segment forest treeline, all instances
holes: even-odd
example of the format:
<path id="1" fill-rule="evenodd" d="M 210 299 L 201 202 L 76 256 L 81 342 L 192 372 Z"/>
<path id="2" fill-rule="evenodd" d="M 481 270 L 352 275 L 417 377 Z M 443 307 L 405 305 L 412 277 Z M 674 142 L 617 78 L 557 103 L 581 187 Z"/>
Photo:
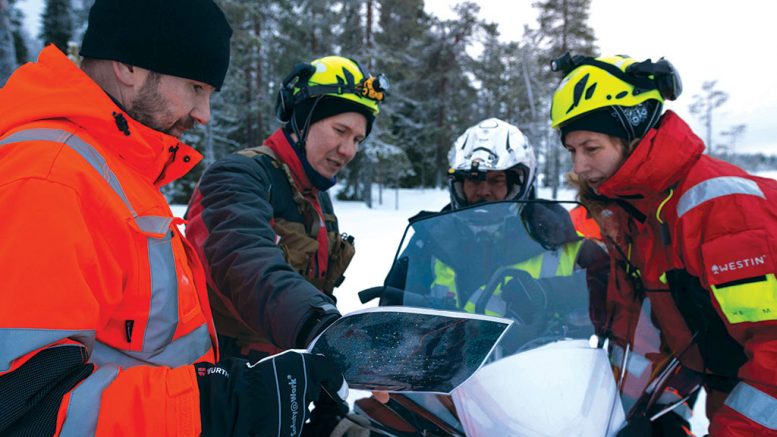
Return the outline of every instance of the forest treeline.
<path id="1" fill-rule="evenodd" d="M 455 6 L 453 17 L 445 20 L 425 12 L 424 0 L 218 0 L 234 29 L 231 64 L 223 89 L 213 98 L 211 123 L 185 135 L 184 140 L 203 153 L 206 165 L 240 148 L 257 145 L 279 125 L 274 116 L 275 97 L 281 81 L 295 64 L 333 53 L 356 59 L 373 73 L 384 73 L 390 78 L 391 88 L 374 130 L 353 162 L 339 176 L 342 183 L 335 194 L 342 199 L 364 200 L 369 203 L 372 184 L 391 187 L 438 187 L 446 184 L 447 154 L 452 143 L 462 131 L 482 118 L 497 117 L 520 127 L 538 151 L 540 183 L 557 190 L 570 164 L 548 119 L 550 96 L 559 79 L 549 68 L 550 60 L 567 51 L 577 54 L 598 55 L 595 33 L 588 23 L 591 0 L 538 0 L 533 3 L 537 21 L 515 16 L 515 23 L 536 22 L 524 27 L 521 41 L 504 41 L 496 24 L 481 19 L 477 2 L 462 2 Z M 0 62 L 0 85 L 16 66 L 30 59 L 43 44 L 53 43 L 75 54 L 85 26 L 90 0 L 47 0 L 41 19 L 41 33 L 34 36 L 26 35 L 16 0 L 0 0 L 0 28 Z M 163 189 L 171 202 L 185 203 L 204 166 L 200 164 L 194 172 Z M 739 161 L 770 167 L 774 158 L 736 155 Z"/>

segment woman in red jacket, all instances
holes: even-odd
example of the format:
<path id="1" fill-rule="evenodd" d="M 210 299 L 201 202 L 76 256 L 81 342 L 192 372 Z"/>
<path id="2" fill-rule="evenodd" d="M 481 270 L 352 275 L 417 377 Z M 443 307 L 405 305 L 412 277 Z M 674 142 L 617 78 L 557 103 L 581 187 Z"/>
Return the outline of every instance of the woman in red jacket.
<path id="1" fill-rule="evenodd" d="M 777 181 L 753 176 L 732 165 L 703 154 L 704 145 L 683 120 L 671 111 L 661 112 L 664 99 L 674 100 L 682 90 L 678 74 L 666 60 L 637 62 L 627 57 L 592 58 L 566 55 L 553 62 L 554 69 L 565 74 L 554 95 L 551 112 L 553 127 L 560 130 L 562 143 L 571 155 L 574 173 L 581 186 L 581 198 L 593 212 L 610 247 L 613 266 L 620 266 L 632 276 L 633 294 L 647 296 L 652 306 L 653 316 L 674 356 L 686 367 L 703 374 L 708 397 L 707 408 L 712 436 L 777 435 L 777 285 L 773 256 L 777 251 Z M 608 293 L 610 308 L 627 307 L 630 298 L 612 287 Z"/>

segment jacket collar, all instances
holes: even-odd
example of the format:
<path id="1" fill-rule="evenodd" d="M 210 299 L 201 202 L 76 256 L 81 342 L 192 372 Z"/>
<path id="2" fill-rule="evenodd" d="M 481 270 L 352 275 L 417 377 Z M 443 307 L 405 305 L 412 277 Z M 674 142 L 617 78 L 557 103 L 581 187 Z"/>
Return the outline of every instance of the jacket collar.
<path id="1" fill-rule="evenodd" d="M 201 155 L 188 145 L 182 143 L 176 138 L 150 128 L 133 119 L 121 108 L 87 75 L 54 46 L 50 45 L 41 52 L 37 62 L 25 64 L 14 73 L 0 95 L 0 134 L 34 121 L 63 119 L 75 124 L 99 144 L 93 144 L 105 152 L 116 156 L 149 182 L 159 187 L 186 174 L 202 159 Z"/>
<path id="2" fill-rule="evenodd" d="M 639 199 L 647 199 L 651 205 L 655 199 L 663 199 L 665 191 L 677 184 L 691 166 L 699 159 L 704 149 L 703 141 L 694 134 L 688 125 L 672 111 L 666 111 L 656 128 L 650 130 L 615 174 L 602 184 L 598 190 L 598 194 L 611 198 L 621 198 L 641 207 L 644 202 Z"/>
<path id="3" fill-rule="evenodd" d="M 336 176 L 330 179 L 325 177 L 316 171 L 308 161 L 305 155 L 294 143 L 289 133 L 285 129 L 280 128 L 269 137 L 264 143 L 273 149 L 280 159 L 289 166 L 298 188 L 304 192 L 313 192 L 326 191 L 336 184 Z"/>
<path id="4" fill-rule="evenodd" d="M 305 172 L 301 161 L 291 144 L 291 140 L 288 135 L 282 128 L 279 128 L 269 137 L 265 140 L 265 144 L 273 150 L 281 161 L 289 167 L 294 181 L 301 192 L 308 193 L 317 191 L 313 185 Z"/>

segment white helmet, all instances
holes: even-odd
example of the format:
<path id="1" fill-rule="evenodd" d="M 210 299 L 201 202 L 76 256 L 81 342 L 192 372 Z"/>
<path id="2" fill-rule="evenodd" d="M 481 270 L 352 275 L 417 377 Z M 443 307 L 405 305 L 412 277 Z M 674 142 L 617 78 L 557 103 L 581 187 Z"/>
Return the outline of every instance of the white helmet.
<path id="1" fill-rule="evenodd" d="M 505 200 L 524 200 L 529 196 L 536 174 L 537 164 L 533 149 L 525 135 L 515 126 L 495 118 L 489 118 L 470 128 L 457 139 L 449 153 L 449 186 L 451 197 L 452 208 L 456 209 L 468 205 L 462 189 L 463 178 L 484 178 L 487 171 L 506 171 L 508 186 L 508 192 Z"/>

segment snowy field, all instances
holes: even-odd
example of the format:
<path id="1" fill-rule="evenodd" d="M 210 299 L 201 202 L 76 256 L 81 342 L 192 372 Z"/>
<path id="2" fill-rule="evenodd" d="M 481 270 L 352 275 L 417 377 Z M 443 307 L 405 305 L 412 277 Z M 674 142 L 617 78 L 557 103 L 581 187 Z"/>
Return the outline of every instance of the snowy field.
<path id="1" fill-rule="evenodd" d="M 357 295 L 358 291 L 382 284 L 390 266 L 407 223 L 407 219 L 421 210 L 437 211 L 449 202 L 447 190 L 419 189 L 408 190 L 400 189 L 398 195 L 394 189 L 383 190 L 383 204 L 378 203 L 377 188 L 374 193 L 374 204 L 372 210 L 360 202 L 341 202 L 334 199 L 334 208 L 339 218 L 341 231 L 354 236 L 357 252 L 346 274 L 346 279 L 342 286 L 336 290 L 340 312 L 347 313 L 365 307 L 360 303 Z M 693 431 L 698 437 L 706 434 L 708 424 L 704 412 L 705 399 L 703 392 L 697 403 L 692 422 Z M 575 194 L 570 191 L 561 191 L 558 196 L 562 200 L 572 200 Z M 173 206 L 174 213 L 181 217 L 186 209 L 182 206 Z M 540 197 L 550 198 L 549 190 L 540 190 Z M 777 178 L 777 172 L 763 173 L 763 177 Z M 378 303 L 374 301 L 366 305 L 373 306 Z M 355 392 L 352 397 L 357 397 Z"/>

